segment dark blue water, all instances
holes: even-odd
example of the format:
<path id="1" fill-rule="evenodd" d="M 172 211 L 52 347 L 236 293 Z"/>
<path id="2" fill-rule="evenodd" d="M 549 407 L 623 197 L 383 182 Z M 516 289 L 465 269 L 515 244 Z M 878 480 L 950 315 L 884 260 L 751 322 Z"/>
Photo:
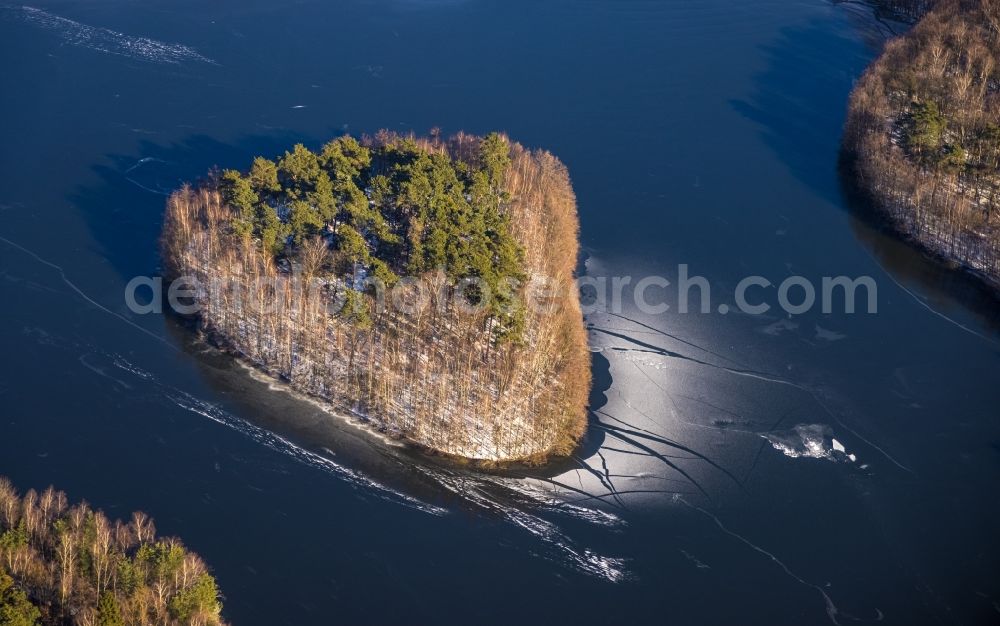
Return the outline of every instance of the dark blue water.
<path id="1" fill-rule="evenodd" d="M 327 2 L 130 2 L 103 0 L 0 9 L 0 342 L 0 471 L 23 489 L 54 484 L 116 516 L 138 508 L 154 515 L 161 533 L 179 535 L 212 565 L 226 595 L 225 614 L 234 624 L 536 623 L 817 624 L 883 620 L 891 624 L 995 624 L 1000 617 L 998 303 L 974 282 L 935 264 L 879 231 L 847 194 L 837 169 L 839 135 L 850 85 L 876 53 L 881 30 L 863 7 L 814 0 L 586 1 L 387 0 Z M 619 315 L 589 315 L 594 358 L 593 429 L 576 460 L 554 472 L 531 477 L 483 476 L 435 465 L 272 387 L 198 342 L 169 318 L 129 314 L 122 293 L 130 277 L 159 271 L 156 247 L 165 193 L 213 167 L 245 167 L 253 155 L 278 153 L 298 140 L 314 146 L 335 135 L 390 129 L 424 132 L 434 126 L 479 133 L 501 128 L 526 145 L 550 149 L 568 164 L 578 196 L 588 275 L 674 276 L 682 263 L 711 281 L 714 302 L 726 302 L 743 276 L 872 276 L 878 284 L 877 314 L 644 314 L 627 304 Z M 816 431 L 825 435 L 816 455 L 786 455 Z"/>

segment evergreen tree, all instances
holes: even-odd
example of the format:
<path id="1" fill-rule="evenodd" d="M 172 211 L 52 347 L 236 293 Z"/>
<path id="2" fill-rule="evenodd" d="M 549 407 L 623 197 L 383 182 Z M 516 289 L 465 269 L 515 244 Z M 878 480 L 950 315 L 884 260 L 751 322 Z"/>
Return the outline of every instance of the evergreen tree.
<path id="1" fill-rule="evenodd" d="M 936 102 L 932 101 L 914 104 L 911 116 L 911 123 L 907 139 L 907 145 L 921 156 L 929 153 L 932 160 L 936 158 L 936 152 L 942 143 L 946 122 Z"/>
<path id="2" fill-rule="evenodd" d="M 205 564 L 175 539 L 156 540 L 152 520 L 137 512 L 130 525 L 110 521 L 99 511 L 93 511 L 85 502 L 66 509 L 65 495 L 49 489 L 40 496 L 31 492 L 20 499 L 6 479 L 0 477 L 0 500 L 4 513 L 0 518 L 0 530 L 5 530 L 0 539 L 0 626 L 60 626 L 72 624 L 90 624 L 96 626 L 125 626 L 125 615 L 136 616 L 135 624 L 223 626 L 217 591 Z M 16 581 L 8 574 L 13 562 L 21 573 Z M 32 597 L 41 600 L 38 607 L 31 602 Z M 105 544 L 109 531 L 112 541 Z M 17 526 L 7 527 L 12 519 Z"/>
<path id="3" fill-rule="evenodd" d="M 221 613 L 222 608 L 218 598 L 219 594 L 215 579 L 208 574 L 202 574 L 193 585 L 177 593 L 171 600 L 169 604 L 169 611 L 174 618 L 183 623 L 187 623 L 196 615 L 206 614 L 217 616 Z"/>
<path id="4" fill-rule="evenodd" d="M 323 225 L 323 221 L 318 211 L 306 201 L 298 200 L 293 200 L 290 206 L 289 221 L 289 231 L 296 244 L 300 244 L 308 238 L 317 234 Z"/>
<path id="5" fill-rule="evenodd" d="M 41 614 L 38 608 L 30 602 L 26 594 L 15 586 L 14 580 L 0 569 L 0 626 L 36 626 L 41 618 Z"/>
<path id="6" fill-rule="evenodd" d="M 271 160 L 261 157 L 256 157 L 253 162 L 248 177 L 253 188 L 259 195 L 272 194 L 277 193 L 281 191 L 278 175 L 278 170 L 276 164 Z"/>
<path id="7" fill-rule="evenodd" d="M 284 247 L 285 240 L 288 235 L 288 227 L 281 222 L 275 209 L 266 203 L 259 203 L 255 208 L 254 223 L 254 233 L 260 239 L 263 250 L 267 251 L 272 254 L 279 254 Z"/>
<path id="8" fill-rule="evenodd" d="M 98 615 L 97 622 L 98 626 L 125 626 L 125 624 L 120 607 L 114 595 L 109 592 L 104 592 L 101 597 L 98 606 Z"/>
<path id="9" fill-rule="evenodd" d="M 967 154 L 961 145 L 955 144 L 947 145 L 940 158 L 939 165 L 943 171 L 955 174 L 960 173 L 964 168 L 966 164 Z"/>
<path id="10" fill-rule="evenodd" d="M 141 582 L 139 577 L 139 573 L 133 561 L 128 558 L 124 558 L 118 562 L 117 571 L 117 587 L 125 597 L 131 597 L 139 587 Z"/>
<path id="11" fill-rule="evenodd" d="M 286 151 L 284 155 L 280 160 L 277 167 L 281 186 L 286 194 L 293 198 L 299 198 L 304 197 L 306 193 L 313 190 L 321 171 L 317 155 L 310 151 L 302 144 L 296 144 L 291 152 Z"/>
<path id="12" fill-rule="evenodd" d="M 491 133 L 481 140 L 479 148 L 479 164 L 481 169 L 486 175 L 490 186 L 496 193 L 500 193 L 504 186 L 506 171 L 510 164 L 510 147 L 507 141 L 499 133 Z"/>
<path id="13" fill-rule="evenodd" d="M 510 145 L 504 136 L 493 133 L 480 140 L 470 163 L 410 138 L 392 138 L 371 149 L 347 135 L 325 144 L 318 155 L 299 143 L 276 163 L 258 157 L 245 177 L 234 171 L 225 171 L 221 182 L 226 200 L 237 209 L 233 230 L 259 239 L 263 248 L 274 254 L 297 254 L 303 242 L 328 228 L 336 234 L 332 245 L 354 270 L 361 264 L 388 285 L 394 284 L 402 270 L 415 275 L 442 269 L 453 285 L 470 275 L 484 280 L 492 297 L 489 311 L 501 320 L 500 328 L 515 331 L 519 327 L 512 289 L 506 288 L 506 281 L 523 281 L 523 252 L 511 230 L 505 179 L 511 163 Z"/>
<path id="14" fill-rule="evenodd" d="M 368 302 L 364 294 L 351 288 L 347 288 L 344 292 L 344 303 L 341 311 L 341 315 L 354 326 L 361 330 L 366 330 L 372 328 L 372 320 Z"/>
<path id="15" fill-rule="evenodd" d="M 338 249 L 353 263 L 368 263 L 370 256 L 367 243 L 362 235 L 355 229 L 349 225 L 340 225 L 337 233 Z"/>
<path id="16" fill-rule="evenodd" d="M 350 136 L 345 135 L 326 144 L 323 148 L 319 157 L 322 165 L 330 174 L 335 181 L 356 180 L 371 166 L 371 154 L 369 149 L 359 144 L 357 140 Z"/>
<path id="17" fill-rule="evenodd" d="M 248 179 L 244 177 L 236 170 L 225 170 L 221 176 L 220 187 L 226 202 L 237 209 L 236 215 L 233 219 L 231 225 L 234 231 L 240 236 L 247 237 L 254 234 L 254 220 L 255 208 L 259 201 L 259 197 Z"/>
<path id="18" fill-rule="evenodd" d="M 306 200 L 315 210 L 320 220 L 324 223 L 331 223 L 335 220 L 337 212 L 337 204 L 334 189 L 334 185 L 326 172 L 320 172 L 316 180 L 315 189 L 307 194 Z"/>

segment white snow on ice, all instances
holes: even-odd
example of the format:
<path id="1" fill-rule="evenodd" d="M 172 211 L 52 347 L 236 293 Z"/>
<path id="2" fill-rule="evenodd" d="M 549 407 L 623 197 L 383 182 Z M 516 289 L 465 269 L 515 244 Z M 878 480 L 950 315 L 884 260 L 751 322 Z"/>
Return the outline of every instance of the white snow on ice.
<path id="1" fill-rule="evenodd" d="M 31 6 L 21 6 L 19 17 L 29 24 L 53 32 L 68 44 L 83 47 L 100 52 L 153 62 L 177 64 L 191 61 L 215 64 L 213 60 L 202 55 L 192 48 L 184 45 L 167 43 L 144 37 L 132 36 L 102 27 L 90 26 Z"/>
<path id="2" fill-rule="evenodd" d="M 771 444 L 773 448 L 790 458 L 811 458 L 838 461 L 848 460 L 852 462 L 856 461 L 856 456 L 852 454 L 847 454 L 845 446 L 833 436 L 830 427 L 824 424 L 799 424 L 790 429 L 765 433 L 760 435 Z"/>

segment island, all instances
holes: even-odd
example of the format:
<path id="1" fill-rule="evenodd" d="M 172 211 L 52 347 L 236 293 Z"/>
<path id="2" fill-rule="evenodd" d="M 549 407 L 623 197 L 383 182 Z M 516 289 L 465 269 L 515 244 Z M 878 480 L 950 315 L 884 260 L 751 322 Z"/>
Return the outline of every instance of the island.
<path id="1" fill-rule="evenodd" d="M 891 8 L 904 15 L 924 15 L 907 34 L 890 40 L 879 58 L 858 81 L 850 98 L 844 138 L 846 162 L 861 191 L 869 197 L 899 233 L 954 265 L 965 268 L 995 287 L 1000 287 L 1000 113 L 1000 4 L 996 0 L 893 0 Z"/>
<path id="2" fill-rule="evenodd" d="M 205 338 L 297 391 L 322 401 L 336 415 L 349 417 L 430 452 L 479 464 L 536 463 L 572 453 L 585 431 L 591 364 L 574 275 L 578 254 L 578 221 L 575 198 L 566 167 L 548 151 L 529 150 L 498 132 L 481 137 L 460 133 L 445 139 L 436 129 L 427 138 L 382 131 L 370 137 L 339 136 L 315 151 L 298 144 L 275 160 L 257 156 L 247 171 L 213 172 L 203 183 L 178 189 L 168 200 L 161 241 L 165 272 L 173 287 L 185 281 L 191 318 Z"/>
<path id="3" fill-rule="evenodd" d="M 41 492 L 29 490 L 21 497 L 8 479 L 0 477 L 0 623 L 4 626 L 100 626 L 151 625 L 174 626 L 224 626 L 216 581 L 201 558 L 186 549 L 177 538 L 157 538 L 153 521 L 144 513 L 134 512 L 130 521 L 111 520 L 85 503 L 69 505 L 66 494 L 51 487 Z"/>

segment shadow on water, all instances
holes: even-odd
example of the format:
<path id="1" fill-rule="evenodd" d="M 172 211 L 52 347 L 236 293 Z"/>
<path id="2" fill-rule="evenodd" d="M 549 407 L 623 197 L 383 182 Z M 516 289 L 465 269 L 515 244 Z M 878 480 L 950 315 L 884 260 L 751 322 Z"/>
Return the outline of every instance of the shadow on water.
<path id="1" fill-rule="evenodd" d="M 810 21 L 805 26 L 784 28 L 775 42 L 763 48 L 768 67 L 754 77 L 754 92 L 750 98 L 730 101 L 731 106 L 743 116 L 760 126 L 764 141 L 797 178 L 829 201 L 838 203 L 840 199 L 836 178 L 835 166 L 846 103 L 854 81 L 872 59 L 872 51 L 848 33 L 842 34 L 831 26 L 828 19 Z M 833 108 L 839 114 L 831 115 L 831 102 L 844 104 Z"/>
<path id="2" fill-rule="evenodd" d="M 105 162 L 92 167 L 99 182 L 75 189 L 69 198 L 86 220 L 94 238 L 102 248 L 101 253 L 126 280 L 138 274 L 152 274 L 158 266 L 158 243 L 166 197 L 186 182 L 193 183 L 203 178 L 212 167 L 246 169 L 255 155 L 279 155 L 296 143 L 301 142 L 311 145 L 319 142 L 293 133 L 277 134 L 269 135 L 252 135 L 244 137 L 233 143 L 225 143 L 204 135 L 193 135 L 177 143 L 163 145 L 148 141 L 140 141 L 135 155 L 108 154 Z"/>

